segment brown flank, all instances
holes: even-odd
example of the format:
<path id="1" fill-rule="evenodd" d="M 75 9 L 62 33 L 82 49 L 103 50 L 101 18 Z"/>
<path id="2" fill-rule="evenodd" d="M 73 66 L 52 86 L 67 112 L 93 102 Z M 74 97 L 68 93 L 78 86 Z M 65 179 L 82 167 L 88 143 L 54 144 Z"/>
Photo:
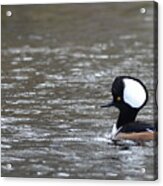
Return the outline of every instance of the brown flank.
<path id="1" fill-rule="evenodd" d="M 133 140 L 139 140 L 144 141 L 155 140 L 156 138 L 157 133 L 155 132 L 135 132 L 131 133 L 121 133 L 117 134 L 116 139 L 120 139 Z"/>

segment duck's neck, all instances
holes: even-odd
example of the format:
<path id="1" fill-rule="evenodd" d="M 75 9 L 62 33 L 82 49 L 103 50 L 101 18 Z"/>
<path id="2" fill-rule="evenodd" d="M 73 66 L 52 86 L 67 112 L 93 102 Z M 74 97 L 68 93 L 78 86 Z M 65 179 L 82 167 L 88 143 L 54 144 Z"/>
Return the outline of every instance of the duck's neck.
<path id="1" fill-rule="evenodd" d="M 131 122 L 134 122 L 138 112 L 137 110 L 121 110 L 117 121 L 117 129 L 122 126 Z"/>

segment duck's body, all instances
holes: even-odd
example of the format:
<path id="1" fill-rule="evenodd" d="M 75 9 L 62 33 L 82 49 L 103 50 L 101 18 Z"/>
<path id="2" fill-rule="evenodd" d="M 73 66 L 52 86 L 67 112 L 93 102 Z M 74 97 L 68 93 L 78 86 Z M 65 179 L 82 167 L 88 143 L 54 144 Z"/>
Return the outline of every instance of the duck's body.
<path id="1" fill-rule="evenodd" d="M 115 131 L 117 131 L 115 134 L 113 129 L 113 132 L 112 130 L 111 138 L 114 140 L 126 139 L 135 140 L 141 140 L 141 141 L 143 140 L 148 141 L 146 140 L 151 140 L 155 139 L 156 135 L 155 128 L 149 124 L 144 123 L 142 122 L 137 121 L 130 123 L 126 124 Z"/>
<path id="2" fill-rule="evenodd" d="M 120 110 L 120 113 L 116 124 L 113 125 L 113 127 L 111 135 L 111 139 L 116 140 L 122 139 L 137 140 L 151 140 L 155 139 L 157 129 L 153 126 L 150 124 L 145 123 L 140 121 L 135 121 L 135 119 L 139 111 L 146 103 L 148 99 L 148 95 L 147 90 L 144 84 L 139 80 L 135 78 L 128 76 L 118 76 L 113 83 L 112 88 L 113 101 L 110 103 L 106 105 L 102 106 L 103 107 L 109 107 L 114 106 Z"/>

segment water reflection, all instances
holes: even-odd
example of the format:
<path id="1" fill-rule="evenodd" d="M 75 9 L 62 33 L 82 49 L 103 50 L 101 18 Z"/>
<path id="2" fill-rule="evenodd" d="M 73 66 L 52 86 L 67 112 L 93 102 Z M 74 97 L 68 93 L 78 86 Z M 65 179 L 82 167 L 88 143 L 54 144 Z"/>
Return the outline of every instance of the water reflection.
<path id="1" fill-rule="evenodd" d="M 142 5 L 142 3 L 121 4 L 76 5 L 34 6 L 9 6 L 13 13 L 12 19 L 6 18 L 4 13 L 7 7 L 2 7 L 2 117 L 1 121 L 2 137 L 2 176 L 45 177 L 70 178 L 111 179 L 154 180 L 154 157 L 153 144 L 138 145 L 130 142 L 126 148 L 126 144 L 114 144 L 108 140 L 109 133 L 113 124 L 116 120 L 118 112 L 115 110 L 101 110 L 99 106 L 111 98 L 110 91 L 110 85 L 115 76 L 127 74 L 141 78 L 147 86 L 151 97 L 153 96 L 153 78 L 154 74 L 153 57 L 153 46 L 152 29 L 153 17 L 152 2 L 143 3 L 149 10 L 144 18 L 136 12 Z M 147 106 L 142 111 L 139 115 L 139 118 L 150 122 L 153 121 L 152 110 L 153 99 L 150 99 Z M 142 173 L 143 167 L 146 171 Z"/>

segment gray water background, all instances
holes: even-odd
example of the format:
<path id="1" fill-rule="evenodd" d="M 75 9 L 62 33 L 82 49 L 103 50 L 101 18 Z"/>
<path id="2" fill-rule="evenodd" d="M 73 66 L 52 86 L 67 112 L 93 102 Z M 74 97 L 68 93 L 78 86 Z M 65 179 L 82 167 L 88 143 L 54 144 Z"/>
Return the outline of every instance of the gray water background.
<path id="1" fill-rule="evenodd" d="M 155 176 L 154 148 L 152 143 L 140 145 L 131 143 L 127 145 L 115 145 L 108 140 L 109 134 L 118 116 L 118 109 L 100 109 L 101 105 L 111 100 L 110 88 L 115 77 L 121 75 L 129 75 L 141 79 L 145 84 L 149 92 L 149 101 L 139 114 L 138 119 L 153 123 L 154 70 L 153 49 L 153 2 L 140 2 L 138 3 L 111 3 L 89 4 L 38 5 L 18 6 L 2 6 L 2 54 L 1 87 L 2 91 L 1 110 L 1 164 L 2 176 L 11 177 L 42 177 L 65 178 L 110 179 L 141 180 L 153 180 Z M 146 8 L 146 14 L 139 13 L 142 7 Z M 8 10 L 12 11 L 12 17 L 5 16 Z"/>

